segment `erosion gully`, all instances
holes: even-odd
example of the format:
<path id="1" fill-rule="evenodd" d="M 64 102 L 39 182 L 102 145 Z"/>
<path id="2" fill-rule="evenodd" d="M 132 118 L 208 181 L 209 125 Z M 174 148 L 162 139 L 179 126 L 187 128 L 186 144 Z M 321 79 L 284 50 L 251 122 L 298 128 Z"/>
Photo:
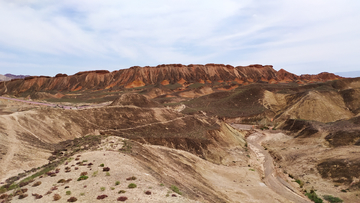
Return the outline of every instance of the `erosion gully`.
<path id="1" fill-rule="evenodd" d="M 268 151 L 264 149 L 261 143 L 268 135 L 271 140 L 271 134 L 262 131 L 256 130 L 252 130 L 253 133 L 248 136 L 247 139 L 248 147 L 256 154 L 259 164 L 263 169 L 262 173 L 263 177 L 263 181 L 265 185 L 278 194 L 282 196 L 290 201 L 297 203 L 311 203 L 311 201 L 309 200 L 292 186 L 279 175 L 277 170 L 275 170 L 274 161 Z M 252 129 L 252 125 L 232 124 L 232 127 L 239 130 L 248 130 Z"/>

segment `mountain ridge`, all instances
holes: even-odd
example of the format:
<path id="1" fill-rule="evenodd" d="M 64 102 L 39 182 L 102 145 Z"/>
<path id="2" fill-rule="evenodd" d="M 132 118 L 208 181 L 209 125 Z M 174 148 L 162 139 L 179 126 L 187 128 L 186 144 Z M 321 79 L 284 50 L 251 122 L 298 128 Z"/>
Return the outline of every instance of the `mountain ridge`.
<path id="1" fill-rule="evenodd" d="M 9 82 L 0 82 L 0 94 L 16 94 L 25 92 L 30 93 L 42 91 L 60 91 L 99 90 L 107 89 L 111 90 L 140 87 L 148 85 L 160 85 L 179 84 L 179 87 L 185 87 L 189 84 L 196 83 L 208 84 L 221 83 L 228 85 L 245 85 L 256 82 L 275 83 L 284 83 L 295 82 L 301 84 L 316 82 L 322 82 L 330 80 L 334 80 L 343 78 L 332 73 L 325 72 L 315 75 L 302 75 L 298 76 L 282 69 L 278 71 L 274 70 L 272 65 L 264 65 L 255 64 L 247 66 L 235 66 L 220 64 L 212 64 L 200 65 L 164 64 L 154 67 L 146 66 L 144 67 L 134 66 L 127 69 L 123 69 L 111 72 L 104 70 L 99 70 L 79 72 L 73 75 L 69 75 L 59 73 L 55 77 L 43 76 L 29 76 L 22 79 L 13 79 Z"/>

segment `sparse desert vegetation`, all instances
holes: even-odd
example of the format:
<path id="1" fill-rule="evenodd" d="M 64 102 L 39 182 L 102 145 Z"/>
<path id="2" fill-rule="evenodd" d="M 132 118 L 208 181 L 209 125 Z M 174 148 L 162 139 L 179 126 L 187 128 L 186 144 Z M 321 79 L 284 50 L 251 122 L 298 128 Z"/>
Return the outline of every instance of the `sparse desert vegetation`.
<path id="1" fill-rule="evenodd" d="M 134 176 L 133 176 L 126 178 L 126 180 L 134 180 L 138 179 Z"/>
<path id="2" fill-rule="evenodd" d="M 81 176 L 76 180 L 79 181 L 88 179 L 88 176 L 84 175 Z"/>
<path id="3" fill-rule="evenodd" d="M 76 202 L 77 200 L 77 198 L 75 197 L 71 197 L 66 201 L 69 202 Z"/>
<path id="4" fill-rule="evenodd" d="M 324 195 L 323 198 L 327 201 L 331 203 L 338 203 L 343 202 L 343 200 L 337 197 L 334 197 L 330 195 Z"/>
<path id="5" fill-rule="evenodd" d="M 316 203 L 323 203 L 323 200 L 317 196 L 316 192 L 313 190 L 309 191 L 311 192 L 305 194 L 309 199 Z"/>
<path id="6" fill-rule="evenodd" d="M 173 185 L 169 188 L 172 190 L 172 191 L 180 195 L 182 195 L 182 191 L 181 193 L 179 189 L 177 186 Z"/>
<path id="7" fill-rule="evenodd" d="M 138 186 L 134 183 L 130 183 L 128 186 L 128 188 L 136 188 Z"/>
<path id="8" fill-rule="evenodd" d="M 0 117 L 0 159 L 3 171 L 14 176 L 0 174 L 3 179 L 0 185 L 0 199 L 13 202 L 44 201 L 92 202 L 96 199 L 112 201 L 123 201 L 134 198 L 141 202 L 162 201 L 172 199 L 181 202 L 232 202 L 240 200 L 247 202 L 266 202 L 270 196 L 281 202 L 308 200 L 315 202 L 357 202 L 359 185 L 357 181 L 359 162 L 356 158 L 360 153 L 358 135 L 360 99 L 359 79 L 342 79 L 331 81 L 323 78 L 315 81 L 294 76 L 289 83 L 279 80 L 274 71 L 273 80 L 253 78 L 264 81 L 254 84 L 248 80 L 226 81 L 234 78 L 218 79 L 210 77 L 199 83 L 197 76 L 190 80 L 186 78 L 133 88 L 110 87 L 106 89 L 83 89 L 61 92 L 63 98 L 57 101 L 98 101 L 118 99 L 112 103 L 84 107 L 75 110 L 47 107 L 21 111 Z M 262 162 L 270 156 L 273 160 L 275 177 L 281 178 L 288 188 L 264 186 L 264 170 L 267 166 Z M 242 68 L 233 67 L 215 76 L 220 77 Z M 19 93 L 15 96 L 31 97 L 35 89 Z M 81 82 L 83 76 L 79 74 L 76 79 Z M 13 92 L 15 86 L 8 89 Z"/>
<path id="9" fill-rule="evenodd" d="M 53 200 L 56 201 L 61 199 L 61 196 L 58 194 L 54 194 L 53 196 Z"/>
<path id="10" fill-rule="evenodd" d="M 117 198 L 117 201 L 126 201 L 128 198 L 124 196 L 121 196 Z"/>
<path id="11" fill-rule="evenodd" d="M 40 181 L 35 182 L 32 186 L 33 187 L 35 187 L 41 185 L 42 182 Z"/>
<path id="12" fill-rule="evenodd" d="M 103 199 L 104 199 L 109 196 L 105 195 L 100 195 L 98 196 L 97 197 L 98 200 Z"/>
<path id="13" fill-rule="evenodd" d="M 94 171 L 92 175 L 94 177 L 96 177 L 98 173 L 98 171 Z"/>

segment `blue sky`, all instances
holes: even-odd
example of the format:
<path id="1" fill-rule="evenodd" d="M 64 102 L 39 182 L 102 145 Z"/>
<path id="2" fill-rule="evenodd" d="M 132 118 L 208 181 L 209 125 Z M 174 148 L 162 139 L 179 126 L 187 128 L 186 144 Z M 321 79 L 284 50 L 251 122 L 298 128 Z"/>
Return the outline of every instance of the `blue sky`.
<path id="1" fill-rule="evenodd" d="M 74 74 L 79 71 L 103 69 L 112 71 L 137 65 L 141 66 L 173 63 L 192 64 L 220 63 L 234 66 L 256 64 L 273 65 L 276 70 L 283 69 L 296 74 L 314 74 L 322 72 L 344 72 L 360 70 L 360 1 L 356 0 L 232 0 L 138 0 L 132 1 L 116 0 L 64 0 L 60 1 L 46 0 L 0 0 L 0 75 L 5 73 L 54 76 L 58 73 Z"/>

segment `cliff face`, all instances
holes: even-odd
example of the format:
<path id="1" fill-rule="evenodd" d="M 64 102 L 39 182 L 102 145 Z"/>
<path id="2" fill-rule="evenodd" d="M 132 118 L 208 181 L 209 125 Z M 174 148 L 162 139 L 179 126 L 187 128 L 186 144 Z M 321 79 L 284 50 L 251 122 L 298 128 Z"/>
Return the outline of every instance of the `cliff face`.
<path id="1" fill-rule="evenodd" d="M 16 94 L 26 92 L 30 93 L 40 91 L 68 91 L 114 89 L 139 87 L 147 85 L 165 85 L 178 83 L 182 85 L 184 84 L 197 83 L 210 84 L 216 82 L 234 84 L 247 84 L 255 82 L 266 82 L 270 83 L 287 82 L 295 82 L 302 83 L 322 81 L 333 80 L 341 78 L 341 77 L 328 73 L 323 73 L 316 75 L 304 75 L 298 76 L 283 70 L 275 71 L 271 65 L 258 65 L 240 66 L 234 67 L 230 65 L 217 64 L 195 65 L 167 64 L 169 65 L 159 65 L 155 67 L 146 66 L 141 68 L 137 66 L 112 72 L 102 70 L 81 72 L 74 75 L 68 76 L 65 74 L 59 74 L 54 77 L 38 76 L 33 76 L 0 83 L 0 94 Z"/>

